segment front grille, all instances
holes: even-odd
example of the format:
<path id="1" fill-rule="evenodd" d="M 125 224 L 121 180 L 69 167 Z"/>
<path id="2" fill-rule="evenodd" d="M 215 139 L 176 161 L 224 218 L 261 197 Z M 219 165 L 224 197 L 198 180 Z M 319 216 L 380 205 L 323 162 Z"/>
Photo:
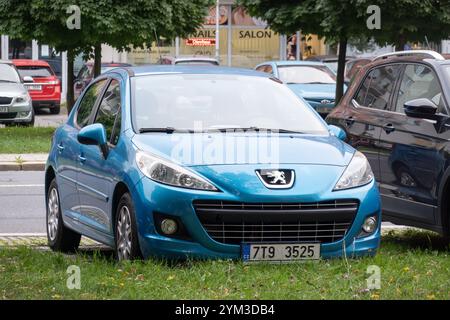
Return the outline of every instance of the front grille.
<path id="1" fill-rule="evenodd" d="M 227 244 L 239 244 L 245 242 L 257 243 L 262 242 L 313 242 L 328 243 L 337 241 L 343 238 L 352 224 L 358 210 L 359 202 L 355 200 L 337 200 L 333 201 L 308 203 L 247 203 L 223 201 L 194 201 L 194 208 L 201 223 L 209 235 L 216 241 Z"/>
<path id="2" fill-rule="evenodd" d="M 0 105 L 10 105 L 13 99 L 14 98 L 8 97 L 0 97 Z"/>
<path id="3" fill-rule="evenodd" d="M 17 117 L 17 113 L 11 112 L 7 113 L 0 113 L 0 119 L 13 119 Z"/>

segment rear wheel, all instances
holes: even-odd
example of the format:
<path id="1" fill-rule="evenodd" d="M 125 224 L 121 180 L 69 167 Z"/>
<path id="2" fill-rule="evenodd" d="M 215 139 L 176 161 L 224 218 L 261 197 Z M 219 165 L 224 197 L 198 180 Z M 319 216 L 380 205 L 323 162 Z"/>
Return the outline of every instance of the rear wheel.
<path id="1" fill-rule="evenodd" d="M 79 246 L 81 235 L 70 229 L 64 226 L 61 211 L 59 194 L 56 179 L 53 179 L 49 186 L 47 194 L 47 217 L 46 221 L 47 227 L 47 234 L 48 244 L 51 249 L 55 251 L 68 252 L 74 252 Z"/>
<path id="2" fill-rule="evenodd" d="M 124 260 L 132 260 L 142 258 L 142 255 L 139 247 L 138 236 L 135 217 L 135 209 L 131 197 L 129 193 L 125 193 L 121 198 L 118 205 L 116 214 L 115 229 L 116 255 L 117 259 L 121 261 Z"/>
<path id="3" fill-rule="evenodd" d="M 60 113 L 60 106 L 59 104 L 55 104 L 54 106 L 50 108 L 50 113 L 56 115 Z"/>

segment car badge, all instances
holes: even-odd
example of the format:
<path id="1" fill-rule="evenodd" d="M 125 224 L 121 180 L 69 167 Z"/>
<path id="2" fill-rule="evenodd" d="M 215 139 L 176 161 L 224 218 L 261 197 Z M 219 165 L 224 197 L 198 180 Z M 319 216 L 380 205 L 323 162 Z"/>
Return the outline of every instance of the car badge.
<path id="1" fill-rule="evenodd" d="M 294 170 L 288 169 L 263 169 L 259 170 L 255 170 L 258 177 L 265 186 L 270 189 L 286 189 L 291 188 L 294 182 L 295 174 Z"/>

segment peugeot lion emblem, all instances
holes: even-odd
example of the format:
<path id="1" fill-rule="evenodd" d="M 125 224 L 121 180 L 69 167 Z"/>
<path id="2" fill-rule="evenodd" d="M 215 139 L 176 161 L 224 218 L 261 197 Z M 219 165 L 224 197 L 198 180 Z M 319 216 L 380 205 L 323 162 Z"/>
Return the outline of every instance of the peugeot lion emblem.
<path id="1" fill-rule="evenodd" d="M 293 170 L 287 169 L 263 169 L 259 170 L 255 170 L 257 175 L 261 181 L 267 188 L 274 189 L 286 189 L 292 187 L 294 180 L 295 175 Z"/>

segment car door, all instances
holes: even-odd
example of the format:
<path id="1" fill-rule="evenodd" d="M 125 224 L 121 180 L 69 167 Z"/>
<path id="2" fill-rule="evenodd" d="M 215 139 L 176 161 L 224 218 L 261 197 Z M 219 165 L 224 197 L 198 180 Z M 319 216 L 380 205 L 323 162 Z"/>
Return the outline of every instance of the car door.
<path id="1" fill-rule="evenodd" d="M 446 103 L 438 77 L 430 66 L 420 63 L 404 64 L 401 80 L 398 85 L 398 92 L 392 105 L 390 118 L 385 119 L 383 125 L 384 129 L 381 133 L 380 140 L 383 154 L 380 158 L 381 176 L 380 189 L 383 199 L 383 207 L 386 215 L 427 224 L 435 224 L 435 213 L 438 203 L 438 186 L 439 177 L 443 175 L 445 166 L 445 158 L 441 152 L 449 138 L 449 132 L 440 130 L 435 121 L 408 117 L 404 111 L 404 103 L 419 98 L 428 98 L 438 106 L 438 113 L 448 114 Z"/>
<path id="2" fill-rule="evenodd" d="M 57 177 L 61 201 L 61 208 L 64 215 L 76 220 L 78 219 L 80 211 L 79 205 L 78 186 L 77 188 L 78 175 L 79 149 L 80 145 L 77 139 L 77 136 L 80 129 L 89 123 L 94 109 L 95 103 L 103 87 L 104 81 L 101 81 L 88 88 L 77 107 L 73 125 L 66 124 L 59 132 L 56 143 L 57 153 L 56 162 L 58 170 Z"/>
<path id="3" fill-rule="evenodd" d="M 101 123 L 105 128 L 107 136 L 109 151 L 107 155 L 103 154 L 99 146 L 93 145 L 80 145 L 80 163 L 78 181 L 78 187 L 80 200 L 81 214 L 80 220 L 91 228 L 104 233 L 111 233 L 111 216 L 110 212 L 111 196 L 119 166 L 114 155 L 121 128 L 121 98 L 120 81 L 114 78 L 109 80 L 105 90 L 97 107 L 93 118 L 92 123 Z"/>
<path id="4" fill-rule="evenodd" d="M 379 139 L 382 131 L 382 124 L 389 115 L 389 108 L 392 95 L 400 69 L 400 65 L 387 65 L 374 68 L 368 71 L 364 79 L 352 99 L 350 105 L 346 108 L 340 119 L 339 124 L 344 127 L 347 133 L 349 143 L 358 150 L 365 154 L 369 161 L 377 181 L 381 178 L 379 161 L 380 151 Z"/>

